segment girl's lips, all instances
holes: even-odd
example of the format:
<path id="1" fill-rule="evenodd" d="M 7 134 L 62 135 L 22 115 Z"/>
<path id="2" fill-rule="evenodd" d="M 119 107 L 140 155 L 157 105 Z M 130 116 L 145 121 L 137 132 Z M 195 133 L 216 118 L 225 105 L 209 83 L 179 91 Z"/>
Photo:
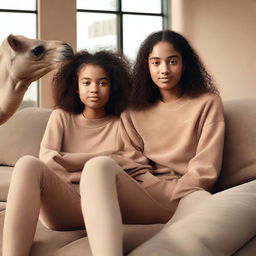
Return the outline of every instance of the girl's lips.
<path id="1" fill-rule="evenodd" d="M 96 96 L 94 97 L 88 97 L 88 99 L 90 99 L 92 101 L 97 101 L 101 98 Z"/>
<path id="2" fill-rule="evenodd" d="M 172 78 L 173 77 L 159 77 L 160 80 L 168 80 Z"/>
<path id="3" fill-rule="evenodd" d="M 171 79 L 171 77 L 161 77 L 158 79 L 162 82 L 169 82 Z"/>

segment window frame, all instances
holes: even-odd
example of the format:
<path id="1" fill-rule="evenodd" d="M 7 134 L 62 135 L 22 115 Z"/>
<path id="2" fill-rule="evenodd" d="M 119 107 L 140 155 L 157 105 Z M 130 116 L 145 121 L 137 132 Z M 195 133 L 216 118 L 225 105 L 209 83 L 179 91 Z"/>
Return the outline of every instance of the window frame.
<path id="1" fill-rule="evenodd" d="M 153 16 L 162 17 L 162 28 L 167 30 L 168 26 L 168 11 L 169 9 L 168 0 L 160 0 L 161 2 L 161 11 L 160 13 L 148 12 L 134 12 L 122 11 L 122 0 L 116 0 L 117 2 L 117 10 L 106 10 L 86 9 L 78 9 L 77 7 L 77 14 L 78 12 L 85 13 L 94 13 L 111 14 L 115 14 L 117 17 L 117 47 L 120 52 L 123 53 L 123 44 L 124 46 L 123 39 L 123 16 L 126 15 L 132 15 L 149 16 Z"/>

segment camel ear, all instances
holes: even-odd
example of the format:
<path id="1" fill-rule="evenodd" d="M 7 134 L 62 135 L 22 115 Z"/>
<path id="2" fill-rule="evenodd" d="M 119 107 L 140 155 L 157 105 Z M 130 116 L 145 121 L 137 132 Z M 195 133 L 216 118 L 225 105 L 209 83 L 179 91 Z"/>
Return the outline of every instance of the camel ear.
<path id="1" fill-rule="evenodd" d="M 22 43 L 18 38 L 11 34 L 7 37 L 7 41 L 11 48 L 16 52 L 21 51 L 22 49 Z"/>

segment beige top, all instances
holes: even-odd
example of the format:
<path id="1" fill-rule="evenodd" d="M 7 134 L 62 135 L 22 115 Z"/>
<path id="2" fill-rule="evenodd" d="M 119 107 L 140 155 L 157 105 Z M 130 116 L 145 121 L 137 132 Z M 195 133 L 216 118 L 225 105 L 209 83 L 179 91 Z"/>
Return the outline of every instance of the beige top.
<path id="1" fill-rule="evenodd" d="M 125 153 L 123 151 L 124 145 L 128 140 L 123 129 L 119 118 L 112 116 L 108 116 L 101 119 L 85 119 L 82 114 L 74 115 L 66 112 L 60 109 L 56 109 L 52 113 L 48 121 L 45 133 L 42 140 L 40 149 L 39 158 L 58 174 L 68 172 L 81 172 L 87 160 L 91 159 L 92 157 L 105 155 L 111 157 L 133 177 L 149 171 L 153 168 L 147 164 L 147 160 L 140 152 L 132 154 L 136 160 L 136 162 L 125 157 Z M 129 144 L 124 147 L 129 149 Z M 79 179 L 75 182 L 79 182 L 80 178 Z"/>
<path id="2" fill-rule="evenodd" d="M 136 111 L 126 111 L 121 116 L 122 121 L 132 144 L 136 150 L 141 152 L 151 161 L 153 168 L 153 175 L 165 180 L 176 180 L 176 184 L 172 198 L 173 200 L 178 199 L 193 191 L 202 189 L 209 190 L 214 184 L 220 171 L 222 159 L 224 132 L 225 127 L 222 103 L 220 97 L 214 94 L 207 93 L 195 98 L 191 98 L 183 96 L 176 101 L 170 103 L 158 102 L 146 110 Z"/>

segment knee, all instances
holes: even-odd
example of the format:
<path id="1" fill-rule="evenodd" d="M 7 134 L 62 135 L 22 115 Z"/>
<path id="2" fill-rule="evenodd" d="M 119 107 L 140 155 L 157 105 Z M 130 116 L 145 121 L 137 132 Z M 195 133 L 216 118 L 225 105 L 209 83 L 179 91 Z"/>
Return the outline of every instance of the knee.
<path id="1" fill-rule="evenodd" d="M 27 155 L 22 157 L 16 162 L 13 173 L 13 176 L 22 175 L 23 177 L 32 175 L 37 174 L 43 169 L 39 167 L 43 165 L 43 163 L 38 158 L 31 156 Z"/>
<path id="2" fill-rule="evenodd" d="M 117 163 L 111 158 L 107 156 L 97 156 L 87 161 L 84 167 L 84 170 L 99 169 L 104 169 L 104 171 L 107 167 L 108 169 L 110 168 L 117 165 Z"/>
<path id="3" fill-rule="evenodd" d="M 80 182 L 80 186 L 86 186 L 86 183 L 90 183 L 96 180 L 103 180 L 108 177 L 112 176 L 116 176 L 120 171 L 122 171 L 121 167 L 111 158 L 106 156 L 99 156 L 91 159 L 87 161 L 83 169 Z"/>
<path id="4" fill-rule="evenodd" d="M 29 155 L 25 155 L 18 159 L 15 165 L 22 163 L 31 163 L 40 161 L 39 159 L 33 156 Z"/>

